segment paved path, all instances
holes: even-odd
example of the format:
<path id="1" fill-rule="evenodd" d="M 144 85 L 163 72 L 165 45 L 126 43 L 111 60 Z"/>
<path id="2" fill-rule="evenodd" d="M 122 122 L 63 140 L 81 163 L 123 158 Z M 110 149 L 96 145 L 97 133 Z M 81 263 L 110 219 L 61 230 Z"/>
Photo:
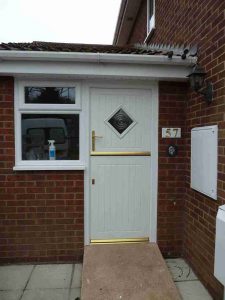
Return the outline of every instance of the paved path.
<path id="1" fill-rule="evenodd" d="M 155 243 L 145 244 L 124 244 L 102 245 L 96 245 L 86 246 L 84 252 L 82 290 L 81 295 L 83 300 L 158 300 L 182 300 L 174 283 L 158 247 Z"/>
<path id="2" fill-rule="evenodd" d="M 81 264 L 51 265 L 20 265 L 0 266 L 0 300 L 70 300 L 74 300 L 80 296 L 82 266 Z M 167 259 L 166 262 L 171 273 L 172 277 L 182 296 L 183 300 L 212 300 L 212 298 L 200 282 L 195 274 L 183 259 Z"/>
<path id="3" fill-rule="evenodd" d="M 181 258 L 178 258 L 174 259 L 166 259 L 166 262 L 173 279 L 181 294 L 183 300 L 213 300 L 209 293 L 208 292 L 199 280 L 195 273 L 193 271 L 190 267 L 185 261 L 185 260 Z"/>
<path id="4" fill-rule="evenodd" d="M 45 265 L 20 265 L 0 266 L 0 300 L 74 300 L 80 296 L 82 265 L 80 264 L 56 264 L 54 265 L 49 264 Z"/>

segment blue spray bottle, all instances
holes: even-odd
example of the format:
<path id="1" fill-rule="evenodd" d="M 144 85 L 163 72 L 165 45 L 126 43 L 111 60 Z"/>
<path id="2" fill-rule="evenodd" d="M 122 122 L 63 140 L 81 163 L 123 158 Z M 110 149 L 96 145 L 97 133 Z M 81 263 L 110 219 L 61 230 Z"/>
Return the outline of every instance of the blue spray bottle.
<path id="1" fill-rule="evenodd" d="M 55 140 L 48 140 L 49 144 L 49 160 L 55 160 L 56 158 L 56 151 L 54 143 L 55 143 Z"/>

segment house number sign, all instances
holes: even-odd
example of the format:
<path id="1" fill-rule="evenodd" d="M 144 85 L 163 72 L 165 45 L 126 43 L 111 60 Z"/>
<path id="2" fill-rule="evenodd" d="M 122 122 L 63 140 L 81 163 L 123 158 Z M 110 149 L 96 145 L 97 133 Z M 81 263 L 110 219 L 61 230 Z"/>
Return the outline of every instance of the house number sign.
<path id="1" fill-rule="evenodd" d="M 162 138 L 181 138 L 181 128 L 162 128 Z"/>

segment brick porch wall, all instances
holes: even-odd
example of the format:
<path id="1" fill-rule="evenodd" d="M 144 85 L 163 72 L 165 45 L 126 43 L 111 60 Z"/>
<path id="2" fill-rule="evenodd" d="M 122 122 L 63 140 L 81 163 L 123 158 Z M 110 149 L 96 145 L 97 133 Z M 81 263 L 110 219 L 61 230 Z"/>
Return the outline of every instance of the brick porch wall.
<path id="1" fill-rule="evenodd" d="M 220 0 L 201 0 L 194 1 L 158 0 L 156 3 L 156 29 L 149 43 L 176 44 L 198 44 L 199 50 L 199 63 L 204 67 L 207 72 L 208 78 L 213 82 L 214 90 L 214 99 L 212 104 L 208 106 L 203 102 L 201 97 L 189 92 L 187 96 L 188 98 L 186 109 L 186 184 L 184 225 L 184 241 L 183 253 L 196 272 L 215 299 L 223 299 L 223 289 L 221 284 L 217 281 L 213 275 L 214 259 L 215 227 L 216 213 L 219 205 L 225 204 L 225 91 L 225 16 L 224 12 L 225 8 L 225 2 Z M 217 123 L 219 127 L 219 153 L 218 176 L 218 201 L 215 201 L 191 189 L 190 188 L 190 133 L 192 128 L 196 126 L 212 125 Z M 129 43 L 143 42 L 146 36 L 146 25 L 141 22 L 146 20 L 146 13 L 144 12 L 147 1 L 143 0 L 138 16 L 141 20 L 137 20 L 130 36 Z"/>
<path id="2" fill-rule="evenodd" d="M 187 84 L 185 83 L 159 82 L 159 162 L 158 205 L 158 222 L 157 226 L 158 230 L 158 244 L 164 256 L 169 257 L 179 257 L 182 255 L 183 243 L 183 237 L 184 233 L 183 228 L 184 209 L 185 199 L 185 183 L 184 179 L 185 173 L 185 165 L 186 161 L 185 154 L 185 114 L 187 95 Z M 178 139 L 168 139 L 162 138 L 162 127 L 181 127 L 182 134 L 182 138 Z M 168 145 L 172 143 L 178 146 L 178 155 L 175 157 L 168 157 L 167 152 Z"/>
<path id="3" fill-rule="evenodd" d="M 187 44 L 198 44 L 199 50 L 199 63 L 205 68 L 209 80 L 213 81 L 214 91 L 214 96 L 213 103 L 209 106 L 202 101 L 202 97 L 193 93 L 189 93 L 186 111 L 186 133 L 187 164 L 186 185 L 187 191 L 185 205 L 184 232 L 184 255 L 187 259 L 215 299 L 223 299 L 223 290 L 222 285 L 213 277 L 214 265 L 215 229 L 216 213 L 219 205 L 225 204 L 225 178 L 224 174 L 225 170 L 225 50 L 224 46 L 225 42 L 225 2 L 220 0 L 184 1 L 176 1 L 158 0 L 156 10 L 156 30 L 150 42 L 154 43 Z M 190 188 L 190 132 L 193 127 L 198 126 L 212 125 L 217 123 L 219 127 L 219 148 L 218 181 L 218 201 L 213 200 L 191 189 Z"/>
<path id="4" fill-rule="evenodd" d="M 83 172 L 77 171 L 34 171 L 30 172 L 26 171 L 14 172 L 12 169 L 14 165 L 15 154 L 14 147 L 14 126 L 13 95 L 14 85 L 13 78 L 7 77 L 0 77 L 0 189 L 0 263 L 45 262 L 58 262 L 81 261 L 83 252 Z"/>

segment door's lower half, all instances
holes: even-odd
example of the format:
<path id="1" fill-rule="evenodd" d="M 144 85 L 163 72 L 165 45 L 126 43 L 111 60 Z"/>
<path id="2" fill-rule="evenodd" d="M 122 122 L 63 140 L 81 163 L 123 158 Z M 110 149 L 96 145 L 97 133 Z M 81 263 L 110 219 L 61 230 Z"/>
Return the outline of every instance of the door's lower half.
<path id="1" fill-rule="evenodd" d="M 115 156 L 94 156 L 91 160 L 92 176 L 93 178 L 91 190 L 92 197 L 91 206 L 91 236 L 92 240 L 134 239 L 145 238 L 149 236 L 149 224 L 150 210 L 149 206 L 150 194 L 150 157 L 132 156 L 119 157 Z"/>

